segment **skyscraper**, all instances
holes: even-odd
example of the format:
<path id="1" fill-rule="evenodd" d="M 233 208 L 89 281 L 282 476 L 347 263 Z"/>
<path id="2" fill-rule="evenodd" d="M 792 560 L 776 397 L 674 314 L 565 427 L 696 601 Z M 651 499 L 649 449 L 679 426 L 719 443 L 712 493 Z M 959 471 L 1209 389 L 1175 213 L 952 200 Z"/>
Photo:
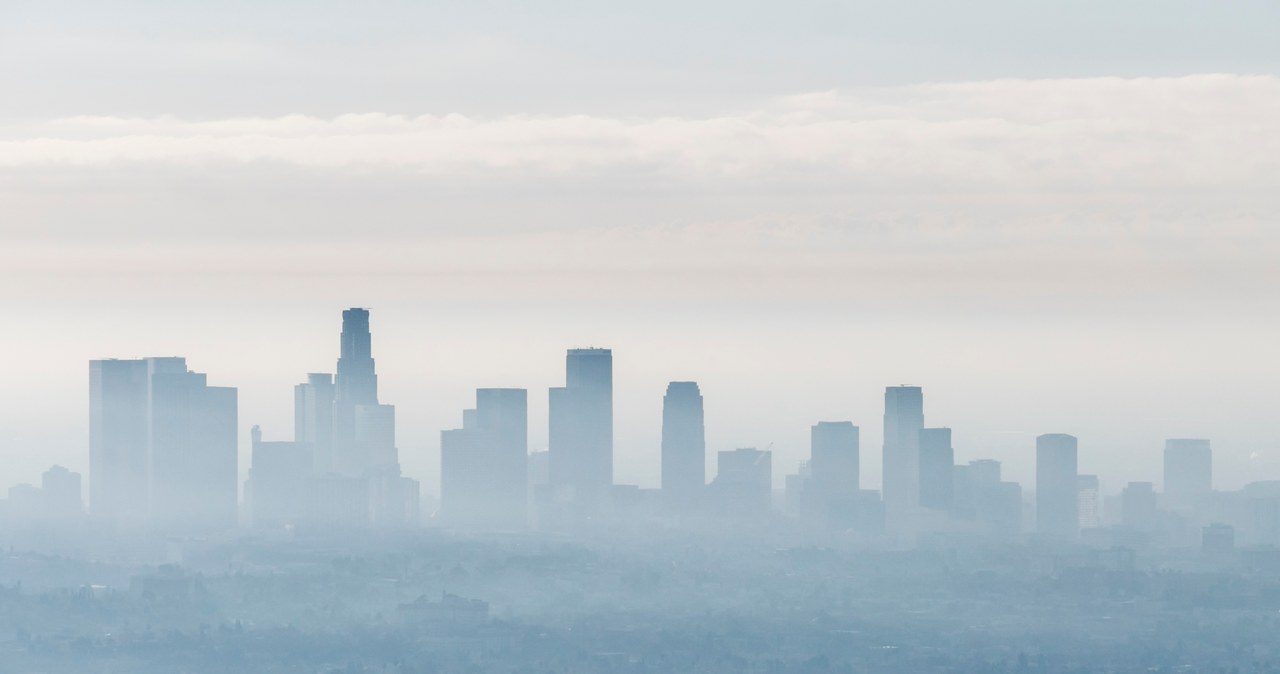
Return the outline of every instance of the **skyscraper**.
<path id="1" fill-rule="evenodd" d="M 1121 496 L 1122 506 L 1122 522 L 1124 526 L 1141 531 L 1150 532 L 1158 528 L 1159 516 L 1156 493 L 1152 482 L 1130 482 L 1124 489 Z"/>
<path id="2" fill-rule="evenodd" d="M 90 361 L 90 417 L 89 421 L 90 483 L 89 496 L 90 510 L 94 516 L 119 524 L 144 524 L 149 512 L 148 419 L 148 373 L 146 360 L 110 360 Z"/>
<path id="3" fill-rule="evenodd" d="M 260 529 L 279 529 L 300 523 L 305 514 L 307 481 L 312 475 L 312 446 L 304 442 L 264 441 L 259 426 L 251 428 L 251 466 L 245 488 L 245 497 L 254 527 Z"/>
<path id="4" fill-rule="evenodd" d="M 213 530 L 235 526 L 237 509 L 237 390 L 233 388 L 208 386 L 205 374 L 188 371 L 184 358 L 170 357 L 130 361 L 108 360 L 90 362 L 90 409 L 91 491 L 93 512 L 122 525 L 152 524 L 170 530 Z"/>
<path id="5" fill-rule="evenodd" d="M 343 311 L 343 323 L 340 338 L 340 356 L 337 363 L 337 373 L 334 384 L 333 441 L 333 472 L 350 476 L 363 476 L 369 473 L 372 463 L 370 443 L 384 438 L 359 437 L 357 426 L 359 418 L 364 429 L 375 428 L 380 432 L 384 430 L 373 419 L 380 413 L 359 413 L 360 409 L 378 406 L 377 377 L 371 350 L 371 338 L 368 309 L 352 308 Z M 385 412 L 377 419 L 385 420 Z"/>
<path id="6" fill-rule="evenodd" d="M 801 488 L 803 507 L 829 524 L 848 526 L 854 523 L 860 495 L 860 429 L 850 421 L 820 422 L 810 428 L 810 456 L 807 476 L 800 476 L 804 483 Z"/>
<path id="7" fill-rule="evenodd" d="M 991 459 L 980 459 L 969 462 L 971 481 L 975 488 L 979 489 L 996 485 L 1001 481 L 1001 462 Z"/>
<path id="8" fill-rule="evenodd" d="M 1079 475 L 1077 481 L 1078 492 L 1077 493 L 1079 520 L 1079 528 L 1084 529 L 1094 529 L 1101 526 L 1101 497 L 1099 481 L 1097 475 Z"/>
<path id="9" fill-rule="evenodd" d="M 310 373 L 307 382 L 295 386 L 294 438 L 295 442 L 304 443 L 312 448 L 313 469 L 317 473 L 329 473 L 334 471 L 333 443 L 335 391 L 333 375 L 325 373 Z"/>
<path id="10" fill-rule="evenodd" d="M 742 448 L 718 453 L 717 474 L 710 488 L 717 506 L 723 514 L 741 518 L 758 518 L 768 514 L 772 504 L 772 451 L 752 448 Z"/>
<path id="11" fill-rule="evenodd" d="M 1002 467 L 1000 461 L 988 459 L 969 461 L 969 480 L 974 502 L 974 518 L 980 528 L 988 533 L 1004 536 L 1019 534 L 1021 526 L 1021 487 L 1016 483 L 1002 481 Z"/>
<path id="12" fill-rule="evenodd" d="M 950 510 L 953 504 L 954 474 L 954 451 L 952 447 L 952 433 L 950 428 L 929 428 L 919 431 L 919 502 L 922 507 L 938 510 Z"/>
<path id="13" fill-rule="evenodd" d="M 705 437 L 703 399 L 696 382 L 670 382 L 664 396 L 661 447 L 661 485 L 664 495 L 669 502 L 686 506 L 698 500 L 703 494 L 706 482 L 705 469 Z"/>
<path id="14" fill-rule="evenodd" d="M 551 464 L 551 482 L 557 500 L 575 502 L 579 513 L 588 512 L 600 504 L 612 485 L 613 463 L 612 353 L 609 349 L 569 349 L 566 358 L 566 386 L 549 390 L 549 445 Z"/>
<path id="15" fill-rule="evenodd" d="M 476 390 L 475 421 L 478 427 L 494 434 L 500 460 L 504 462 L 503 470 L 495 473 L 501 477 L 503 491 L 520 491 L 512 501 L 523 506 L 525 499 L 523 493 L 527 479 L 528 435 L 528 395 L 526 390 L 521 388 L 482 388 Z"/>
<path id="16" fill-rule="evenodd" d="M 1075 540 L 1079 532 L 1077 453 L 1077 438 L 1067 434 L 1047 434 L 1036 437 L 1036 509 L 1037 531 L 1044 536 L 1060 540 Z"/>
<path id="17" fill-rule="evenodd" d="M 476 407 L 464 414 L 463 428 L 443 431 L 441 438 L 441 519 L 454 526 L 507 529 L 524 528 L 528 523 L 527 507 L 528 455 L 527 393 L 525 389 L 504 389 L 491 388 L 476 390 Z"/>
<path id="18" fill-rule="evenodd" d="M 188 371 L 183 358 L 148 358 L 150 378 L 149 413 L 152 521 L 163 528 L 217 530 L 236 526 L 238 507 L 238 476 L 237 389 L 208 386 L 205 374 Z"/>
<path id="19" fill-rule="evenodd" d="M 886 527 L 890 530 L 901 530 L 909 525 L 910 514 L 919 505 L 919 433 L 924 425 L 922 389 L 918 387 L 886 387 L 885 398 L 883 461 L 883 498 L 885 511 Z"/>
<path id="20" fill-rule="evenodd" d="M 1206 439 L 1167 439 L 1164 452 L 1164 494 L 1172 506 L 1188 506 L 1212 492 L 1212 454 L 1210 441 Z"/>
<path id="21" fill-rule="evenodd" d="M 361 308 L 351 308 L 343 311 L 343 323 L 340 338 L 340 355 L 337 365 L 336 390 L 336 400 L 351 405 L 372 405 L 378 402 L 378 383 L 372 351 L 369 310 Z"/>
<path id="22" fill-rule="evenodd" d="M 308 382 L 295 387 L 295 439 L 310 442 L 315 449 L 315 477 L 306 486 L 309 518 L 314 526 L 359 527 L 369 524 L 382 527 L 404 526 L 416 522 L 419 496 L 417 482 L 401 475 L 396 442 L 394 406 L 379 403 L 378 382 L 372 350 L 369 310 L 360 308 L 344 309 L 336 376 L 332 380 L 328 374 L 309 374 Z M 354 503 L 365 494 L 364 507 L 331 508 L 332 503 Z"/>
<path id="23" fill-rule="evenodd" d="M 399 473 L 399 467 L 395 428 L 395 406 L 378 404 L 361 404 L 354 407 L 354 441 L 356 450 L 354 454 L 365 473 L 372 474 Z"/>

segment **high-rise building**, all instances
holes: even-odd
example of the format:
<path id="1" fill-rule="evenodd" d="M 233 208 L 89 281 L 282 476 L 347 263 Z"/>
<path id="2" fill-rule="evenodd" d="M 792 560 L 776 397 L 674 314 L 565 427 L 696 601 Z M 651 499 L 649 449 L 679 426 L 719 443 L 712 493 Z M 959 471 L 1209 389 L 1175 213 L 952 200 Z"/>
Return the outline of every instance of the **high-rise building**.
<path id="1" fill-rule="evenodd" d="M 313 469 L 318 474 L 334 472 L 334 458 L 333 449 L 335 389 L 333 375 L 326 373 L 310 373 L 307 382 L 295 386 L 294 441 L 307 444 L 312 448 Z"/>
<path id="2" fill-rule="evenodd" d="M 46 519 L 57 522 L 65 522 L 77 520 L 83 515 L 82 490 L 82 482 L 81 475 L 61 466 L 53 466 L 42 474 L 41 485 L 41 496 L 43 500 L 43 513 Z"/>
<path id="3" fill-rule="evenodd" d="M 599 507 L 611 488 L 613 477 L 613 428 L 612 355 L 609 349 L 569 349 L 566 359 L 566 386 L 549 390 L 549 441 L 551 480 L 556 500 L 576 503 L 576 513 L 587 514 Z"/>
<path id="4" fill-rule="evenodd" d="M 401 475 L 396 444 L 394 405 L 379 404 L 378 387 L 368 310 L 360 308 L 344 309 L 336 376 L 311 374 L 306 383 L 295 386 L 295 440 L 312 445 L 315 477 L 306 484 L 309 523 L 321 529 L 360 527 L 371 524 L 381 528 L 405 526 L 417 522 L 420 496 L 418 482 Z M 367 500 L 362 507 L 338 509 L 331 504 L 340 502 L 353 503 L 363 495 Z"/>
<path id="5" fill-rule="evenodd" d="M 395 426 L 395 409 L 394 405 L 370 404 L 361 404 L 354 407 L 354 455 L 366 474 L 374 474 L 399 473 L 398 453 L 396 445 Z"/>
<path id="6" fill-rule="evenodd" d="M 1072 541 L 1076 539 L 1079 531 L 1077 453 L 1077 438 L 1067 434 L 1046 434 L 1037 437 L 1036 446 L 1036 520 L 1038 533 L 1049 538 Z"/>
<path id="7" fill-rule="evenodd" d="M 1022 504 L 1021 486 L 1016 483 L 1002 481 L 1002 469 L 1000 461 L 989 459 L 973 460 L 968 463 L 968 479 L 973 501 L 974 519 L 979 527 L 987 533 L 1005 536 L 1018 534 L 1021 530 Z"/>
<path id="8" fill-rule="evenodd" d="M 670 382 L 663 399 L 663 410 L 661 448 L 661 485 L 664 498 L 670 503 L 687 506 L 701 499 L 706 484 L 705 465 L 705 436 L 703 398 L 696 382 Z"/>
<path id="9" fill-rule="evenodd" d="M 306 482 L 312 475 L 312 446 L 304 442 L 264 441 L 259 426 L 251 428 L 251 466 L 245 488 L 245 496 L 253 526 L 258 529 L 281 529 L 300 523 L 306 514 Z"/>
<path id="10" fill-rule="evenodd" d="M 816 485 L 820 491 L 837 496 L 844 495 L 856 496 L 860 489 L 860 428 L 849 421 L 824 422 L 812 425 L 810 437 L 810 463 Z"/>
<path id="11" fill-rule="evenodd" d="M 1173 506 L 1193 506 L 1197 500 L 1206 497 L 1212 490 L 1212 454 L 1210 441 L 1206 439 L 1167 439 L 1164 451 L 1164 495 Z"/>
<path id="12" fill-rule="evenodd" d="M 803 489 L 804 498 L 821 518 L 832 524 L 847 526 L 855 521 L 857 508 L 860 498 L 860 429 L 849 421 L 819 422 L 811 427 L 808 472 Z"/>
<path id="13" fill-rule="evenodd" d="M 810 468 L 810 461 L 802 461 L 797 472 L 784 477 L 784 509 L 787 513 L 804 517 L 810 517 L 815 516 L 816 507 L 811 488 L 812 476 Z"/>
<path id="14" fill-rule="evenodd" d="M 1242 490 L 1244 499 L 1243 526 L 1242 535 L 1251 545 L 1280 546 L 1280 480 L 1264 480 L 1245 484 Z"/>
<path id="15" fill-rule="evenodd" d="M 114 523 L 136 525 L 145 523 L 150 510 L 149 498 L 148 431 L 148 371 L 146 360 L 111 360 L 90 361 L 90 415 L 89 424 L 90 478 L 89 498 L 91 512 L 97 517 Z"/>
<path id="16" fill-rule="evenodd" d="M 495 454 L 491 469 L 497 493 L 492 500 L 513 526 L 522 527 L 527 526 L 528 478 L 528 395 L 524 388 L 483 388 L 476 391 L 476 423 L 479 428 L 493 433 Z"/>
<path id="17" fill-rule="evenodd" d="M 233 388 L 208 386 L 206 375 L 189 371 L 184 358 L 170 357 L 130 361 L 107 360 L 90 362 L 90 410 L 91 490 L 93 512 L 121 525 L 151 524 L 169 530 L 214 530 L 235 526 L 237 509 L 237 391 Z"/>
<path id="18" fill-rule="evenodd" d="M 165 528 L 214 530 L 234 527 L 238 518 L 238 476 L 237 389 L 208 386 L 206 375 L 188 371 L 184 358 L 148 359 L 150 375 L 150 456 L 152 521 Z"/>
<path id="19" fill-rule="evenodd" d="M 372 350 L 372 343 L 368 309 L 351 308 L 343 311 L 343 323 L 340 338 L 340 355 L 337 366 L 335 399 L 341 403 L 349 405 L 376 405 L 378 401 L 378 382 Z"/>
<path id="20" fill-rule="evenodd" d="M 1158 513 L 1157 498 L 1153 483 L 1149 482 L 1130 482 L 1124 489 L 1121 496 L 1122 504 L 1122 522 L 1124 526 L 1141 531 L 1151 532 L 1158 528 Z"/>
<path id="21" fill-rule="evenodd" d="M 977 489 L 998 484 L 1001 480 L 1001 462 L 997 460 L 989 459 L 974 460 L 969 462 L 971 483 Z"/>
<path id="22" fill-rule="evenodd" d="M 919 504 L 919 434 L 924 425 L 922 388 L 918 387 L 901 386 L 886 388 L 885 398 L 882 490 L 887 530 L 900 530 L 908 526 L 912 512 Z"/>
<path id="23" fill-rule="evenodd" d="M 334 385 L 333 432 L 333 472 L 350 476 L 363 476 L 369 473 L 371 466 L 370 450 L 366 439 L 358 436 L 357 416 L 365 416 L 365 428 L 369 427 L 367 415 L 358 415 L 358 409 L 378 406 L 377 376 L 371 349 L 371 336 L 368 309 L 352 308 L 343 311 L 343 321 L 340 339 L 340 353 Z"/>
<path id="24" fill-rule="evenodd" d="M 464 415 L 463 428 L 443 431 L 441 437 L 441 520 L 455 526 L 478 528 L 517 529 L 527 526 L 528 460 L 527 393 L 525 389 L 477 389 L 474 413 Z"/>
<path id="25" fill-rule="evenodd" d="M 1100 527 L 1102 523 L 1101 516 L 1101 495 L 1098 477 L 1094 475 L 1079 475 L 1077 481 L 1077 497 L 1080 529 L 1095 529 Z"/>
<path id="26" fill-rule="evenodd" d="M 919 502 L 922 507 L 938 510 L 950 510 L 953 504 L 954 478 L 954 451 L 952 445 L 952 433 L 950 428 L 927 428 L 919 431 L 918 451 L 919 455 Z"/>
<path id="27" fill-rule="evenodd" d="M 736 517 L 755 518 L 765 515 L 770 511 L 772 502 L 772 452 L 768 450 L 763 451 L 753 448 L 742 448 L 718 453 L 717 474 L 709 488 L 716 505 L 722 513 Z"/>

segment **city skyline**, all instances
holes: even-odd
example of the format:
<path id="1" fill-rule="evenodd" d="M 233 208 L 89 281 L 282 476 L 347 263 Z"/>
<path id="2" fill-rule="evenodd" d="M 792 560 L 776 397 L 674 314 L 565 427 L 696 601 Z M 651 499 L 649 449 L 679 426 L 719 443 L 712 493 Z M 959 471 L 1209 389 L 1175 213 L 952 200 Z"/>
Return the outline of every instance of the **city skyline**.
<path id="1" fill-rule="evenodd" d="M 474 407 L 462 410 L 460 427 L 441 431 L 439 502 L 422 507 L 420 482 L 402 474 L 397 446 L 395 407 L 380 401 L 369 309 L 343 309 L 336 374 L 310 373 L 294 388 L 294 439 L 266 441 L 259 425 L 251 428 L 251 463 L 236 470 L 237 388 L 207 386 L 207 375 L 190 371 L 183 357 L 89 361 L 91 471 L 88 509 L 83 507 L 80 475 L 57 464 L 43 473 L 40 486 L 13 484 L 3 505 L 11 524 L 91 522 L 114 534 L 223 535 L 248 527 L 259 536 L 405 534 L 423 526 L 459 531 L 573 533 L 629 522 L 649 526 L 664 521 L 692 532 L 708 525 L 759 534 L 788 521 L 814 532 L 844 532 L 888 544 L 923 541 L 930 536 L 978 536 L 980 540 L 1038 540 L 1057 545 L 1187 545 L 1196 531 L 1226 526 L 1251 546 L 1280 541 L 1272 511 L 1280 507 L 1280 480 L 1255 479 L 1239 491 L 1214 487 L 1212 440 L 1203 438 L 1169 438 L 1162 456 L 1164 482 L 1131 480 L 1118 492 L 1104 492 L 1097 475 L 1081 472 L 1078 437 L 1057 431 L 1035 437 L 1035 478 L 1030 493 L 991 458 L 956 461 L 952 427 L 925 427 L 925 393 L 920 386 L 886 386 L 884 392 L 883 491 L 862 484 L 860 428 L 849 421 L 818 421 L 810 427 L 809 457 L 783 476 L 784 489 L 779 495 L 773 445 L 715 451 L 715 473 L 708 478 L 703 395 L 697 381 L 669 381 L 663 400 L 660 488 L 621 482 L 614 471 L 614 351 L 597 347 L 566 349 L 564 385 L 548 388 L 550 444 L 545 452 L 529 446 L 528 391 L 521 388 L 477 388 Z M 248 474 L 241 499 L 237 473 Z"/>
<path id="2" fill-rule="evenodd" d="M 300 673 L 957 674 L 1280 671 L 1280 359 L 1274 356 L 1280 328 L 1280 1 L 934 0 L 651 0 L 644 3 L 496 0 L 231 0 L 227 2 L 0 0 L 0 644 L 0 670 L 57 674 Z"/>
<path id="3" fill-rule="evenodd" d="M 80 362 L 108 355 L 178 354 L 234 383 L 269 438 L 287 434 L 291 407 L 280 386 L 330 358 L 325 341 L 299 338 L 337 306 L 372 306 L 384 317 L 380 358 L 396 370 L 381 388 L 411 415 L 399 423 L 407 470 L 430 483 L 439 436 L 478 387 L 513 385 L 531 390 L 531 444 L 547 445 L 541 389 L 556 383 L 558 351 L 579 344 L 607 344 L 618 351 L 618 468 L 628 481 L 656 485 L 660 475 L 645 454 L 658 443 L 659 392 L 669 380 L 698 379 L 708 397 L 708 426 L 712 449 L 775 443 L 779 465 L 800 461 L 814 420 L 852 418 L 863 430 L 865 474 L 878 475 L 880 387 L 906 381 L 926 386 L 961 458 L 992 453 L 1024 484 L 1033 472 L 1025 444 L 1044 429 L 1067 429 L 1082 438 L 1082 460 L 1123 484 L 1155 474 L 1165 437 L 1213 437 L 1225 486 L 1280 471 L 1270 382 L 1280 378 L 1280 363 L 1269 357 L 1277 328 L 1277 205 L 1270 160 L 1277 154 L 1280 48 L 1268 29 L 1280 19 L 1274 2 L 1205 7 L 1180 0 L 1151 13 L 1136 6 L 941 2 L 654 5 L 611 12 L 447 2 L 425 7 L 397 1 L 383 13 L 327 5 L 299 14 L 285 2 L 245 20 L 235 8 L 192 6 L 114 12 L 83 0 L 59 4 L 17 2 L 0 32 L 0 78 L 12 100 L 0 117 L 0 168 L 5 210 L 0 230 L 0 297 L 17 317 L 4 342 L 23 358 L 5 364 L 0 439 L 16 479 L 34 481 L 50 461 L 86 468 Z M 336 37 L 356 28 L 376 37 L 368 46 Z"/>
<path id="4" fill-rule="evenodd" d="M 326 452 L 332 452 L 343 443 L 330 440 L 327 444 L 331 445 L 326 451 L 324 443 L 318 443 L 315 438 L 316 431 L 303 422 L 315 414 L 314 401 L 307 403 L 315 394 L 307 393 L 319 384 L 328 387 L 330 399 L 338 401 L 346 397 L 347 403 L 337 402 L 329 414 L 335 425 L 333 433 L 341 434 L 342 423 L 339 419 L 343 406 L 351 406 L 356 398 L 377 408 L 393 409 L 386 405 L 378 405 L 377 380 L 374 370 L 371 347 L 369 310 L 365 309 L 348 309 L 343 311 L 343 327 L 340 341 L 341 345 L 338 372 L 347 372 L 345 385 L 334 386 L 335 379 L 332 375 L 308 374 L 306 383 L 295 386 L 294 427 L 294 440 L 299 442 L 306 441 L 316 448 L 317 471 L 357 474 L 367 473 L 367 468 L 352 469 L 344 468 L 332 459 L 327 465 L 322 459 Z M 937 467 L 930 468 L 928 464 L 943 461 L 948 465 L 964 465 L 966 459 L 956 457 L 950 441 L 952 431 L 950 428 L 934 429 L 925 428 L 922 412 L 922 387 L 890 386 L 885 388 L 885 423 L 887 428 L 891 423 L 890 418 L 903 420 L 891 422 L 897 428 L 916 429 L 909 434 L 919 433 L 920 440 L 914 441 L 916 452 L 914 473 L 918 476 L 913 487 L 915 494 L 920 494 L 923 486 L 931 480 L 938 485 Z M 593 386 L 592 382 L 603 376 L 607 391 L 612 397 L 612 350 L 593 347 L 585 349 L 568 349 L 568 382 L 574 382 L 578 386 Z M 1216 460 L 1209 458 L 1209 440 L 1198 439 L 1166 438 L 1162 461 L 1162 476 L 1169 476 L 1172 469 L 1175 475 L 1185 475 L 1187 470 L 1179 468 L 1178 457 L 1190 452 L 1196 455 L 1193 471 L 1199 471 L 1200 475 L 1188 478 L 1180 478 L 1184 484 L 1188 479 L 1199 480 L 1202 485 L 1212 478 L 1205 475 L 1207 466 L 1210 471 Z M 136 361 L 110 359 L 91 362 L 92 369 L 95 373 L 108 366 L 119 368 L 127 367 L 132 363 L 144 365 L 149 362 L 163 364 L 171 361 L 179 364 L 174 367 L 185 368 L 184 359 L 170 357 Z M 851 467 L 855 476 L 861 473 L 862 477 L 857 481 L 863 489 L 880 489 L 884 481 L 877 481 L 875 473 L 868 473 L 868 467 L 860 462 Z M 917 495 L 910 496 L 915 506 L 949 509 L 952 495 L 948 493 L 943 498 L 934 493 L 927 499 Z M 926 437 L 946 437 L 939 449 L 945 449 L 946 453 L 931 461 L 921 459 L 921 450 L 938 444 L 932 440 L 925 441 Z M 478 399 L 499 394 L 504 390 L 519 391 L 521 395 L 520 407 L 524 418 L 529 414 L 524 389 L 477 389 Z M 704 464 L 710 468 L 702 479 L 704 484 L 709 484 L 715 480 L 714 464 L 717 460 L 713 449 L 702 450 L 705 458 Z M 786 474 L 792 470 L 792 466 L 785 463 L 771 471 L 775 490 L 786 483 Z M 700 393 L 697 382 L 674 381 L 667 384 L 668 396 L 672 390 L 682 390 L 680 386 L 691 386 L 695 394 Z M 1121 490 L 1110 485 L 1140 482 L 1131 480 L 1125 482 L 1104 480 L 1102 484 L 1108 487 L 1104 492 L 1119 494 Z M 600 368 L 583 359 L 599 356 L 606 358 L 603 374 L 596 374 Z M 438 481 L 432 480 L 426 482 L 424 491 L 435 496 L 439 496 Z M 250 447 L 255 449 L 261 436 L 257 424 L 253 424 Z M 388 445 L 394 445 L 395 422 L 393 413 L 385 433 L 391 433 Z M 530 452 L 538 451 L 539 447 L 529 444 L 526 430 L 521 432 L 521 436 L 526 438 L 521 444 Z M 702 426 L 702 395 L 696 395 L 698 422 Z M 621 479 L 610 469 L 610 484 L 628 484 L 625 478 Z M 649 458 L 658 462 L 661 471 L 662 450 L 660 446 Z M 241 461 L 240 477 L 248 477 L 248 462 Z M 812 431 L 816 434 L 818 429 L 837 422 L 816 422 Z M 970 459 L 979 463 L 992 457 L 986 456 L 975 456 Z M 853 425 L 855 451 L 856 456 L 858 426 Z M 646 488 L 659 488 L 661 484 L 639 484 Z M 1165 478 L 1153 479 L 1147 481 L 1162 485 Z M 1189 489 L 1179 483 L 1175 488 L 1185 492 Z M 1054 437 L 1052 434 L 1038 436 L 1037 444 L 1046 437 Z M 356 414 L 355 407 L 344 413 L 349 415 Z M 1178 452 L 1171 464 L 1170 452 Z M 611 447 L 606 454 L 612 458 L 613 452 Z M 853 424 L 853 421 L 841 421 L 842 424 Z M 521 428 L 527 427 L 528 422 L 524 421 Z M 607 430 L 608 435 L 613 436 L 612 430 Z M 884 451 L 891 451 L 887 444 Z M 1202 493 L 1205 487 L 1197 487 Z M 1072 476 L 1081 472 L 1076 469 Z M 488 415 L 492 417 L 497 412 L 492 412 Z M 247 492 L 243 498 L 248 501 Z M 475 414 L 470 409 L 467 414 Z M 346 392 L 340 394 L 339 389 Z M 345 423 L 351 424 L 354 420 Z"/>

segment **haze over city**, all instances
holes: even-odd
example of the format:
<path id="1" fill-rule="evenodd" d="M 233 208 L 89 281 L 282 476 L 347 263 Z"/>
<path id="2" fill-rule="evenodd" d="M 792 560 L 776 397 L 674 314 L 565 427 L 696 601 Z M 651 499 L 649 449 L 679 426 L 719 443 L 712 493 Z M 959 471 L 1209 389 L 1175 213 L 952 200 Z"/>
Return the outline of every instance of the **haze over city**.
<path id="1" fill-rule="evenodd" d="M 273 671 L 998 671 L 1235 665 L 1271 672 L 1269 646 L 1235 647 L 1269 631 L 1280 540 L 1280 429 L 1276 417 L 1280 324 L 1280 5 L 1265 0 L 1132 2 L 653 2 L 627 7 L 560 2 L 17 2 L 0 7 L 0 337 L 0 544 L 15 554 L 0 564 L 0 649 L 27 671 L 236 671 L 228 649 Z M 1215 607 L 1203 630 L 1185 609 Z"/>
<path id="2" fill-rule="evenodd" d="M 1214 436 L 1225 484 L 1243 484 L 1260 468 L 1280 470 L 1268 392 L 1278 361 L 1266 357 L 1275 333 L 1275 163 L 1280 99 L 1272 4 L 1252 1 L 1209 12 L 1198 2 L 1163 3 L 1159 12 L 1103 4 L 929 3 L 864 3 L 647 5 L 643 11 L 521 7 L 498 3 L 348 5 L 168 7 L 152 4 L 14 3 L 0 26 L 6 108 L 0 120 L 4 302 L 23 317 L 6 328 L 5 344 L 28 357 L 7 365 L 2 432 L 14 479 L 32 480 L 50 459 L 85 468 L 82 363 L 90 357 L 176 353 L 241 389 L 244 418 L 272 430 L 288 428 L 287 384 L 333 346 L 326 318 L 345 305 L 378 308 L 381 352 L 401 408 L 406 465 L 425 480 L 436 463 L 436 434 L 478 383 L 549 386 L 563 347 L 606 343 L 619 351 L 619 474 L 630 482 L 655 484 L 656 399 L 667 379 L 696 376 L 708 390 L 712 447 L 771 443 L 796 461 L 811 417 L 875 419 L 879 387 L 904 382 L 928 386 L 935 411 L 956 426 L 961 453 L 993 453 L 1029 477 L 1028 439 L 1047 428 L 1072 428 L 1097 470 L 1122 482 L 1150 469 L 1165 435 Z M 545 432 L 534 413 L 531 443 L 545 446 Z"/>

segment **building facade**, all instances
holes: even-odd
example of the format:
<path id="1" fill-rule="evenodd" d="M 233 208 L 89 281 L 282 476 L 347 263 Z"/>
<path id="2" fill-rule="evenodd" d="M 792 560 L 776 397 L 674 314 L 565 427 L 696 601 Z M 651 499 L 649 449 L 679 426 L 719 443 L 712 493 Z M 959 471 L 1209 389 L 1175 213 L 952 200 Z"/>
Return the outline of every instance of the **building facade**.
<path id="1" fill-rule="evenodd" d="M 1057 540 L 1072 541 L 1077 539 L 1079 530 L 1077 453 L 1077 438 L 1067 434 L 1047 434 L 1036 437 L 1036 516 L 1037 532 L 1044 537 Z"/>
<path id="2" fill-rule="evenodd" d="M 661 487 L 665 501 L 674 506 L 687 507 L 696 503 L 702 498 L 706 483 L 705 424 L 704 418 L 703 397 L 696 382 L 670 382 L 663 399 L 663 408 L 661 444 Z"/>

